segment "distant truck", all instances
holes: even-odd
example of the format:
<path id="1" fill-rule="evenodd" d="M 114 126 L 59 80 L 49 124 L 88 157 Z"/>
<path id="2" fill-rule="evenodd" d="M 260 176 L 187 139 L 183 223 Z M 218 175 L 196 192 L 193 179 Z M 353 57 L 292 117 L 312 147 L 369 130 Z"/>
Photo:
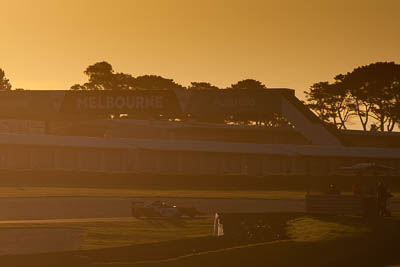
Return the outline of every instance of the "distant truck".
<path id="1" fill-rule="evenodd" d="M 196 208 L 192 207 L 178 207 L 175 205 L 171 204 L 161 201 L 155 201 L 147 205 L 144 204 L 144 202 L 132 202 L 132 216 L 136 218 L 140 218 L 144 217 L 151 218 L 159 217 L 172 218 L 178 218 L 184 216 L 190 217 L 192 218 L 201 214 Z"/>

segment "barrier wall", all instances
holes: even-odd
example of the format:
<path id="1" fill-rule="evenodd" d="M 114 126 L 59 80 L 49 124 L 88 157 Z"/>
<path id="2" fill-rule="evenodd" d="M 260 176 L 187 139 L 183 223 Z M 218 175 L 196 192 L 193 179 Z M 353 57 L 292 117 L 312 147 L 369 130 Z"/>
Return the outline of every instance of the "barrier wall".
<path id="1" fill-rule="evenodd" d="M 341 167 L 371 161 L 380 162 L 388 166 L 396 167 L 400 163 L 400 159 L 373 159 L 349 157 L 306 156 L 264 155 L 241 153 L 205 152 L 197 151 L 162 151 L 130 148 L 122 149 L 74 147 L 28 145 L 0 145 L 0 169 L 21 170 L 60 170 L 106 172 L 125 172 L 179 174 L 200 175 L 225 175 L 229 174 L 253 176 L 276 175 L 330 175 L 334 173 Z"/>
<path id="2" fill-rule="evenodd" d="M 73 148 L 42 146 L 16 145 L 2 145 L 0 148 L 0 169 L 17 170 L 57 170 L 80 171 L 107 172 L 124 172 L 129 171 L 129 163 L 132 157 L 132 153 L 128 151 L 124 150 L 81 148 Z"/>

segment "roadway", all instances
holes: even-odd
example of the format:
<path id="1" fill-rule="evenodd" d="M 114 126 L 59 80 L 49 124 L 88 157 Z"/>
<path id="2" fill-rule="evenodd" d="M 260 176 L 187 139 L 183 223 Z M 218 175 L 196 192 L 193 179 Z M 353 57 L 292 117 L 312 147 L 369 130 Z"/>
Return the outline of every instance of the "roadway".
<path id="1" fill-rule="evenodd" d="M 39 197 L 35 198 L 0 198 L 0 222 L 22 220 L 42 220 L 96 218 L 96 220 L 110 218 L 116 218 L 131 217 L 131 209 L 132 201 L 141 201 L 149 203 L 155 200 L 162 200 L 183 207 L 195 207 L 202 213 L 211 215 L 216 212 L 303 212 L 305 209 L 305 204 L 303 200 L 275 200 L 253 199 L 216 199 L 184 198 L 126 198 L 104 197 Z"/>

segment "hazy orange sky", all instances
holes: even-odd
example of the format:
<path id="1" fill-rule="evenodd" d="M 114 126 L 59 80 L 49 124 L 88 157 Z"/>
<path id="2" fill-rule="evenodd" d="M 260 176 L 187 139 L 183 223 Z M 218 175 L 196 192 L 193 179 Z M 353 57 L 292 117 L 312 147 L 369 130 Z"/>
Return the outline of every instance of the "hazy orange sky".
<path id="1" fill-rule="evenodd" d="M 395 61 L 400 64 L 400 0 L 274 0 L 75 0 L 0 0 L 2 13 L 0 17 L 0 67 L 4 69 L 14 88 L 37 89 L 68 89 L 72 84 L 83 82 L 86 78 L 82 72 L 90 64 L 104 60 L 110 62 L 116 71 L 130 73 L 134 75 L 155 74 L 171 78 L 186 86 L 192 81 L 208 81 L 223 88 L 241 79 L 254 78 L 263 82 L 269 87 L 286 87 L 295 88 L 299 95 L 314 82 L 329 80 L 336 74 L 350 71 L 357 66 L 378 61 Z"/>

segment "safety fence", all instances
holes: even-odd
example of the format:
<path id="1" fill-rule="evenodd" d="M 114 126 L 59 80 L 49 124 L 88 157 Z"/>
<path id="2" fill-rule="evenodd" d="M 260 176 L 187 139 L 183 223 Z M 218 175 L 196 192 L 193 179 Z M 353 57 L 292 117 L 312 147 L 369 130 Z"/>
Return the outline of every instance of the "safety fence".
<path id="1" fill-rule="evenodd" d="M 357 216 L 372 214 L 377 210 L 377 205 L 376 196 L 372 195 L 362 197 L 354 195 L 328 194 L 306 194 L 306 209 L 307 213 L 316 214 L 350 215 Z M 394 200 L 392 201 L 388 200 L 387 206 L 387 210 L 391 212 L 392 216 L 400 216 L 400 200 Z"/>

